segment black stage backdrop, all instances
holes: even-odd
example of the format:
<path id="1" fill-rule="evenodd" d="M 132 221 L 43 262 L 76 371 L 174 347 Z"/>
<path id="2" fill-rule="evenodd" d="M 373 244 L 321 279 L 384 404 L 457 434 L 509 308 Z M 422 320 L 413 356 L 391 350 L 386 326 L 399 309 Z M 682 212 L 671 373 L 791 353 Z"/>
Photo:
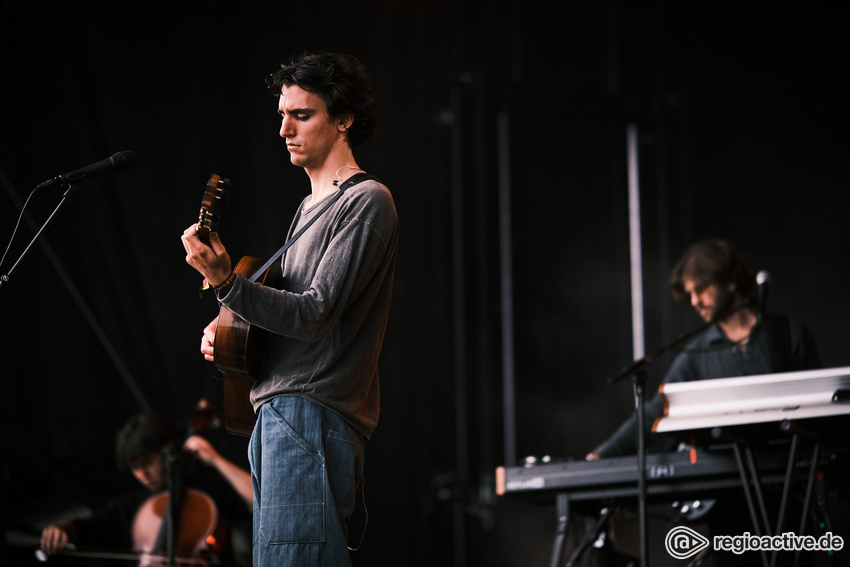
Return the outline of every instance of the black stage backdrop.
<path id="1" fill-rule="evenodd" d="M 838 2 L 794 7 L 687 8 L 663 0 L 641 9 L 614 0 L 597 3 L 441 2 L 203 3 L 166 5 L 8 0 L 0 8 L 0 242 L 9 242 L 23 201 L 40 182 L 127 149 L 137 152 L 140 164 L 130 172 L 85 180 L 0 294 L 2 404 L 3 528 L 10 536 L 9 555 L 50 520 L 81 507 L 96 505 L 134 482 L 112 464 L 113 433 L 131 414 L 148 407 L 178 423 L 202 395 L 221 403 L 215 369 L 197 353 L 201 330 L 217 309 L 198 295 L 199 277 L 185 262 L 179 234 L 195 220 L 208 174 L 230 177 L 234 186 L 220 232 L 233 257 L 269 255 L 280 245 L 295 207 L 310 188 L 303 172 L 291 166 L 278 132 L 276 103 L 262 79 L 295 49 L 338 49 L 359 56 L 372 71 L 382 124 L 375 138 L 358 152 L 359 164 L 388 183 L 403 223 L 394 302 L 381 362 L 382 418 L 367 451 L 369 527 L 355 565 L 538 565 L 547 562 L 555 523 L 552 508 L 507 503 L 493 497 L 493 470 L 505 460 L 504 408 L 517 407 L 507 454 L 580 458 L 632 411 L 631 385 L 605 382 L 632 359 L 625 129 L 633 123 L 639 139 L 647 349 L 659 346 L 699 323 L 687 307 L 672 304 L 664 282 L 670 265 L 689 244 L 700 237 L 721 236 L 752 252 L 773 277 L 768 308 L 802 317 L 817 338 L 826 367 L 850 364 L 848 198 L 847 39 L 839 25 Z M 5 275 L 62 197 L 56 188 L 37 191 L 0 271 Z M 226 453 L 245 465 L 245 439 L 220 433 L 216 439 Z M 503 375 L 515 372 L 515 398 L 503 404 Z M 658 384 L 668 360 L 650 371 L 650 389 Z M 500 215 L 499 198 L 507 187 L 511 200 Z M 505 257 L 511 259 L 510 279 L 502 278 Z"/>

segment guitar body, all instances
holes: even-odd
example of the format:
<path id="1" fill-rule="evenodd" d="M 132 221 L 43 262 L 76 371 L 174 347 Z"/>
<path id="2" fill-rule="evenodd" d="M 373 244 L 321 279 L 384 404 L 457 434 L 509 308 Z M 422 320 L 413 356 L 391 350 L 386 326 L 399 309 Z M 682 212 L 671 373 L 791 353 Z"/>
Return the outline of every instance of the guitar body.
<path id="1" fill-rule="evenodd" d="M 225 428 L 232 433 L 245 436 L 250 436 L 256 421 L 256 415 L 249 400 L 250 390 L 264 360 L 270 332 L 249 323 L 223 305 L 220 310 L 214 345 L 214 363 L 222 374 L 224 400 L 223 409 Z M 245 256 L 237 264 L 234 271 L 249 279 L 264 264 L 263 259 Z M 276 288 L 280 282 L 270 275 L 271 268 L 258 278 L 256 282 Z"/>

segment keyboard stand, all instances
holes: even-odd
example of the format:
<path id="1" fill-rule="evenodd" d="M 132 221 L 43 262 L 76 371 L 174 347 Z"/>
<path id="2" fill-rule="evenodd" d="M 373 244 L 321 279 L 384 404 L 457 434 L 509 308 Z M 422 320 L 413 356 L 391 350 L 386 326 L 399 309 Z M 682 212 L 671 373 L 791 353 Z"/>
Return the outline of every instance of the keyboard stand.
<path id="1" fill-rule="evenodd" d="M 559 567 L 563 565 L 563 558 L 566 540 L 570 519 L 570 509 L 569 494 L 565 492 L 559 492 L 556 496 L 556 506 L 557 524 L 552 556 L 550 563 L 550 567 Z"/>
<path id="2" fill-rule="evenodd" d="M 762 490 L 762 484 L 751 446 L 737 441 L 732 444 L 734 454 L 738 465 L 742 486 L 753 526 L 755 535 L 762 536 L 782 535 L 788 510 L 790 494 L 794 480 L 796 465 L 798 461 L 800 437 L 798 432 L 794 432 L 791 437 L 791 441 L 775 531 L 771 532 L 769 515 L 765 503 Z M 815 437 L 815 442 L 812 449 L 811 461 L 809 465 L 800 524 L 796 535 L 804 535 L 820 457 L 820 441 Z M 775 567 L 777 559 L 778 551 L 774 550 L 768 559 L 767 550 L 761 549 L 760 553 L 764 567 Z M 792 424 L 786 423 L 782 425 L 786 430 L 793 428 Z M 799 550 L 796 551 L 794 565 L 798 565 Z M 756 502 L 760 508 L 756 511 Z M 760 521 L 758 511 L 761 515 Z"/>

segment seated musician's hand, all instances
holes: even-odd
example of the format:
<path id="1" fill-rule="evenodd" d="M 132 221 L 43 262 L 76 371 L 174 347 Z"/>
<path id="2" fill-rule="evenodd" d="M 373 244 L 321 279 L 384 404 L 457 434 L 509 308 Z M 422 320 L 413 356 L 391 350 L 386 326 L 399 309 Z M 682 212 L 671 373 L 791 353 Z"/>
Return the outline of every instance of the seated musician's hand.
<path id="1" fill-rule="evenodd" d="M 192 435 L 184 442 L 184 449 L 206 465 L 214 466 L 216 462 L 221 456 L 215 449 L 206 439 L 198 435 Z"/>
<path id="2" fill-rule="evenodd" d="M 49 555 L 55 554 L 64 549 L 70 540 L 69 534 L 63 529 L 56 525 L 50 525 L 43 529 L 41 536 L 40 546 L 43 551 Z"/>
<path id="3" fill-rule="evenodd" d="M 599 460 L 599 456 L 596 452 L 591 452 L 586 455 L 585 460 L 588 461 L 597 461 Z"/>
<path id="4" fill-rule="evenodd" d="M 205 360 L 214 362 L 214 347 L 216 330 L 218 322 L 218 316 L 204 329 L 201 345 L 201 351 L 204 356 Z"/>

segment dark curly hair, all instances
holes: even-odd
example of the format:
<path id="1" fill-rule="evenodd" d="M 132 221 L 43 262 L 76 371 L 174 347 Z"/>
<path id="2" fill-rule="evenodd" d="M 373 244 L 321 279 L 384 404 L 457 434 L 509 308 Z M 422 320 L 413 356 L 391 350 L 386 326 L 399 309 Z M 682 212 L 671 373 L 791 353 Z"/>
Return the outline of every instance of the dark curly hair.
<path id="1" fill-rule="evenodd" d="M 331 119 L 349 116 L 353 117 L 353 123 L 347 131 L 349 143 L 352 148 L 359 146 L 370 138 L 379 123 L 374 115 L 376 105 L 372 96 L 372 89 L 368 73 L 364 65 L 353 56 L 335 53 L 305 51 L 294 54 L 275 71 L 266 77 L 266 82 L 273 95 L 280 96 L 282 87 L 295 85 L 322 98 L 326 105 L 328 114 Z"/>
<path id="2" fill-rule="evenodd" d="M 155 414 L 146 412 L 135 415 L 121 428 L 116 436 L 116 463 L 120 469 L 131 469 L 137 466 L 143 466 L 153 457 L 161 452 L 163 448 L 173 443 L 173 432 L 169 424 L 162 418 Z"/>
<path id="3" fill-rule="evenodd" d="M 721 239 L 704 239 L 693 244 L 672 269 L 669 282 L 674 299 L 683 301 L 687 296 L 684 290 L 684 279 L 691 279 L 699 285 L 717 284 L 723 287 L 734 282 L 737 293 L 747 299 L 755 285 L 756 268 L 752 257 L 738 249 L 735 245 Z"/>

